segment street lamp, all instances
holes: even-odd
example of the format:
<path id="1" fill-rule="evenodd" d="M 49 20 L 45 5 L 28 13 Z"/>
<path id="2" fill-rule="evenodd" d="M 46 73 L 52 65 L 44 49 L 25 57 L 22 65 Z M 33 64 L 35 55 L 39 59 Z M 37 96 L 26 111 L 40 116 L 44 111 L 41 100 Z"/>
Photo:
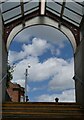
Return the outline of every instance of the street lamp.
<path id="1" fill-rule="evenodd" d="M 25 75 L 25 102 L 29 101 L 27 93 L 27 86 L 28 74 L 29 76 L 28 70 L 31 66 L 29 65 L 28 64 L 28 68 L 27 70 L 26 68 Z"/>

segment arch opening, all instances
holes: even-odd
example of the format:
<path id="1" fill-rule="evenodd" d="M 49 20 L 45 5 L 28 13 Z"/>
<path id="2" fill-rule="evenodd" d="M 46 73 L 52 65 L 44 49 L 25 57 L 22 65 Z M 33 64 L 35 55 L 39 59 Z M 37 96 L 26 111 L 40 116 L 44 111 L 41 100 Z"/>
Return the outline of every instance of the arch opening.
<path id="1" fill-rule="evenodd" d="M 50 102 L 54 102 L 55 98 L 55 97 L 59 97 L 59 100 L 62 101 L 67 102 L 74 101 L 75 103 L 75 95 L 74 91 L 75 89 L 74 82 L 72 79 L 74 73 L 73 56 L 74 52 L 73 44 L 71 47 L 71 44 L 67 36 L 54 27 L 53 27 L 49 25 L 33 25 L 35 26 L 31 26 L 21 31 L 16 35 L 11 43 L 9 50 L 9 56 L 10 64 L 11 64 L 15 63 L 16 67 L 15 66 L 14 78 L 14 82 L 18 81 L 18 83 L 20 83 L 23 85 L 25 81 L 24 78 L 25 69 L 28 68 L 28 64 L 30 64 L 31 68 L 29 69 L 28 84 L 28 95 L 30 99 L 30 101 L 37 101 Z M 38 91 L 38 93 L 35 92 Z M 70 96 L 71 98 L 68 97 Z M 46 89 L 46 93 L 45 91 Z"/>
<path id="2" fill-rule="evenodd" d="M 76 43 L 73 33 L 66 27 L 62 25 L 61 26 L 60 30 L 58 27 L 59 23 L 47 17 L 42 17 L 44 18 L 40 17 L 36 17 L 30 20 L 25 22 L 25 28 L 35 25 L 46 25 L 54 27 L 57 29 L 58 29 L 66 35 L 71 42 L 74 50 L 74 54 L 75 53 L 77 45 L 76 44 Z M 24 29 L 22 24 L 18 25 L 11 31 L 11 32 L 7 40 L 7 44 L 6 45 L 8 51 L 10 44 L 12 40 L 20 31 Z"/>

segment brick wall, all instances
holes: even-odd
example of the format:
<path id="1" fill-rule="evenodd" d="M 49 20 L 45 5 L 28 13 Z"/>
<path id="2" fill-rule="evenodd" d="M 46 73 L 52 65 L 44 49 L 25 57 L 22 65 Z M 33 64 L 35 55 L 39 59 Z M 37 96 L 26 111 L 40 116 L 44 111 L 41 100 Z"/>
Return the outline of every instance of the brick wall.
<path id="1" fill-rule="evenodd" d="M 10 82 L 9 85 L 9 87 L 7 89 L 7 93 L 8 93 L 10 97 L 12 102 L 20 102 L 20 99 L 22 95 L 24 98 L 24 88 L 19 85 L 20 84 Z"/>

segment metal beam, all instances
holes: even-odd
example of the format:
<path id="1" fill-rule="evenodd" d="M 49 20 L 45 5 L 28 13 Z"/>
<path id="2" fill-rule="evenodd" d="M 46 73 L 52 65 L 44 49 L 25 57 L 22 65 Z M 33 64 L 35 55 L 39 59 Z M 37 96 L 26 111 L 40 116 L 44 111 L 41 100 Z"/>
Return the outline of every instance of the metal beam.
<path id="1" fill-rule="evenodd" d="M 2 12 L 2 14 L 3 14 L 10 11 L 15 9 L 21 6 L 21 4 L 18 5 L 7 10 Z M 30 2 L 28 1 L 29 2 L 24 2 L 24 5 Z"/>
<path id="2" fill-rule="evenodd" d="M 63 0 L 63 3 L 60 16 L 62 18 L 64 11 L 65 6 L 66 2 L 66 0 Z"/>
<path id="3" fill-rule="evenodd" d="M 77 46 L 79 45 L 80 41 L 80 32 L 79 27 L 78 27 L 75 25 L 71 23 L 66 20 L 62 19 L 62 23 L 61 24 L 70 29 L 72 32 L 75 38 Z M 60 17 L 59 17 L 56 15 L 47 10 L 46 11 L 46 16 L 58 22 L 60 21 Z"/>
<path id="4" fill-rule="evenodd" d="M 5 32 L 4 39 L 7 40 L 7 38 L 12 29 L 19 24 L 21 24 L 24 19 L 26 21 L 37 16 L 39 16 L 39 9 L 27 15 L 24 15 L 23 19 L 22 17 L 10 22 L 11 23 L 6 24 L 5 27 Z M 61 24 L 67 27 L 71 30 L 74 35 L 75 36 L 77 45 L 78 45 L 80 41 L 79 40 L 79 27 L 78 27 L 75 25 L 74 25 L 66 20 L 62 19 L 62 23 Z M 60 17 L 56 15 L 55 14 L 50 12 L 46 9 L 46 12 L 44 16 L 46 16 L 52 18 L 54 20 L 59 22 L 60 21 Z M 60 16 L 64 15 L 63 14 L 63 10 L 60 11 L 62 11 Z M 75 31 L 76 28 L 77 31 Z"/>
<path id="5" fill-rule="evenodd" d="M 62 16 L 68 19 L 67 20 L 67 21 L 71 21 L 72 24 L 72 22 L 78 25 L 79 27 L 79 23 L 74 20 L 73 20 L 70 18 L 64 15 Z M 60 13 L 55 10 L 54 10 L 51 8 L 47 6 L 47 8 L 48 8 L 56 13 L 60 15 Z M 63 20 L 61 17 L 61 22 Z M 60 19 L 59 20 L 60 22 Z"/>
<path id="6" fill-rule="evenodd" d="M 63 0 L 63 3 L 60 15 L 60 20 L 58 26 L 59 30 L 61 26 L 62 17 L 63 15 L 66 2 L 66 0 Z"/>
<path id="7" fill-rule="evenodd" d="M 2 14 L 5 14 L 6 12 L 10 12 L 10 11 L 15 9 L 21 6 L 19 5 L 18 5 L 14 7 L 2 12 Z"/>
<path id="8" fill-rule="evenodd" d="M 4 34 L 4 38 L 6 44 L 7 40 L 7 39 L 9 35 L 13 28 L 20 24 L 22 24 L 23 18 L 21 17 L 19 18 L 14 20 L 4 25 L 4 31 L 5 29 Z M 39 15 L 39 10 L 37 10 L 33 12 L 28 14 L 29 15 L 25 15 L 24 18 L 25 21 L 29 20 Z"/>
<path id="9" fill-rule="evenodd" d="M 80 2 L 75 1 L 77 0 L 72 0 L 72 1 L 81 6 L 84 7 L 84 3 L 83 5 L 80 0 Z"/>
<path id="10" fill-rule="evenodd" d="M 46 14 L 45 13 L 45 7 L 46 1 L 45 0 L 41 0 L 41 5 L 40 10 L 41 8 L 40 13 L 42 15 Z"/>
<path id="11" fill-rule="evenodd" d="M 24 5 L 23 0 L 20 0 L 21 10 L 22 20 L 23 18 L 22 22 L 23 28 L 25 27 L 25 23 L 24 14 Z"/>
<path id="12" fill-rule="evenodd" d="M 77 12 L 70 8 L 66 6 L 64 7 L 71 12 L 72 12 L 82 17 L 83 15 Z M 54 2 L 57 4 L 63 6 L 58 2 Z"/>
<path id="13" fill-rule="evenodd" d="M 79 28 L 80 26 L 80 30 L 81 28 L 84 23 L 84 14 L 81 21 Z"/>
<path id="14" fill-rule="evenodd" d="M 16 15 L 17 15 L 5 20 L 4 22 L 5 22 L 5 24 L 7 24 L 10 23 L 11 21 L 15 21 L 15 19 L 17 19 L 17 17 L 22 19 L 21 13 Z M 25 11 L 24 14 L 33 10 L 35 9 L 38 10 L 36 9 L 38 6 L 35 7 L 29 10 Z M 25 17 L 25 14 L 24 17 Z M 14 18 L 16 18 L 14 19 Z M 14 19 L 14 20 L 13 19 Z M 10 21 L 10 22 L 9 21 Z"/>

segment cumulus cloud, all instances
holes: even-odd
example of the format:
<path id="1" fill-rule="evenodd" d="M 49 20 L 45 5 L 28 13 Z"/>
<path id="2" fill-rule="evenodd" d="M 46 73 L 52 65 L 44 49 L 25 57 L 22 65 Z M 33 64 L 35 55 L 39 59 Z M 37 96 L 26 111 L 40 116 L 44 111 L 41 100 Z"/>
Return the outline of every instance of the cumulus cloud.
<path id="1" fill-rule="evenodd" d="M 28 69 L 29 74 L 28 79 L 29 81 L 38 82 L 44 81 L 48 80 L 48 86 L 50 90 L 64 90 L 70 88 L 74 88 L 74 80 L 73 82 L 72 78 L 74 74 L 73 69 L 74 65 L 73 67 L 73 61 L 72 59 L 67 61 L 61 58 L 50 58 L 46 60 L 42 63 L 41 64 L 38 58 L 39 57 L 34 57 L 30 56 L 29 57 L 23 60 L 16 64 L 16 68 L 15 66 L 13 76 L 15 77 L 12 79 L 16 80 L 25 79 L 25 69 L 28 68 L 28 64 L 30 64 L 31 68 L 30 66 L 30 69 Z"/>
<path id="2" fill-rule="evenodd" d="M 33 66 L 30 71 L 30 79 L 33 81 L 41 81 L 46 80 L 50 77 L 52 77 L 55 73 L 55 69 L 56 63 L 54 58 L 49 58 L 51 59 L 48 59 L 42 63 L 40 63 L 40 62 Z"/>
<path id="3" fill-rule="evenodd" d="M 51 44 L 50 44 L 45 40 L 44 40 L 37 38 L 33 38 L 32 43 L 33 44 L 29 44 L 25 45 L 27 44 L 23 44 L 22 49 L 23 50 L 19 52 L 13 51 L 9 51 L 9 55 L 8 58 L 10 63 L 17 62 L 15 61 L 21 60 L 29 56 L 32 56 L 37 57 L 41 55 L 46 52 L 50 47 L 51 49 Z"/>
<path id="4" fill-rule="evenodd" d="M 9 52 L 8 59 L 10 64 L 12 64 L 17 61 L 22 59 L 25 58 L 26 54 L 25 52 L 21 51 L 20 52 L 12 51 L 9 50 Z"/>
<path id="5" fill-rule="evenodd" d="M 32 65 L 33 66 L 39 62 L 37 57 L 30 57 L 32 56 L 29 57 L 26 59 L 21 60 L 20 62 L 16 64 L 16 67 L 14 68 L 13 79 L 15 80 L 19 80 L 17 79 L 21 80 L 19 79 L 25 79 L 25 70 L 28 69 L 28 66 L 30 63 L 31 67 L 32 69 Z"/>
<path id="6" fill-rule="evenodd" d="M 32 44 L 27 45 L 23 45 L 23 49 L 28 55 L 35 56 L 39 56 L 46 52 L 46 50 L 50 48 L 52 46 L 45 40 L 43 40 L 38 38 L 34 38 L 32 41 Z"/>
<path id="7" fill-rule="evenodd" d="M 59 102 L 75 102 L 75 89 L 71 89 L 69 90 L 61 91 L 63 92 L 59 94 L 55 94 L 49 95 L 51 94 L 45 94 L 41 95 L 36 98 L 36 101 L 41 102 L 55 102 L 55 98 L 58 97 L 59 98 Z"/>
<path id="8" fill-rule="evenodd" d="M 70 88 L 74 88 L 74 82 L 72 78 L 73 78 L 74 74 L 74 66 L 73 61 L 72 59 L 68 61 L 65 60 L 61 58 L 49 58 L 51 59 L 47 59 L 45 62 L 41 63 L 38 63 L 33 67 L 30 69 L 30 80 L 33 81 L 40 81 L 38 82 L 46 80 L 50 78 L 52 78 L 48 81 L 50 81 L 49 84 L 48 83 L 50 89 L 53 90 L 62 90 Z"/>
<path id="9" fill-rule="evenodd" d="M 48 88 L 46 87 L 48 86 L 42 85 L 44 86 L 39 87 L 41 86 L 37 87 L 35 87 L 30 90 L 33 92 L 37 92 L 42 90 L 42 91 Z"/>
<path id="10" fill-rule="evenodd" d="M 54 90 L 58 89 L 56 90 L 61 90 L 59 89 L 64 90 L 66 87 L 66 89 L 69 88 L 74 88 L 74 82 L 72 78 L 73 78 L 74 74 L 74 66 L 72 58 L 69 62 L 68 60 L 67 62 L 62 60 L 60 64 L 56 66 L 58 67 L 57 68 L 56 73 L 52 79 L 49 83 L 49 85 L 50 89 Z"/>

